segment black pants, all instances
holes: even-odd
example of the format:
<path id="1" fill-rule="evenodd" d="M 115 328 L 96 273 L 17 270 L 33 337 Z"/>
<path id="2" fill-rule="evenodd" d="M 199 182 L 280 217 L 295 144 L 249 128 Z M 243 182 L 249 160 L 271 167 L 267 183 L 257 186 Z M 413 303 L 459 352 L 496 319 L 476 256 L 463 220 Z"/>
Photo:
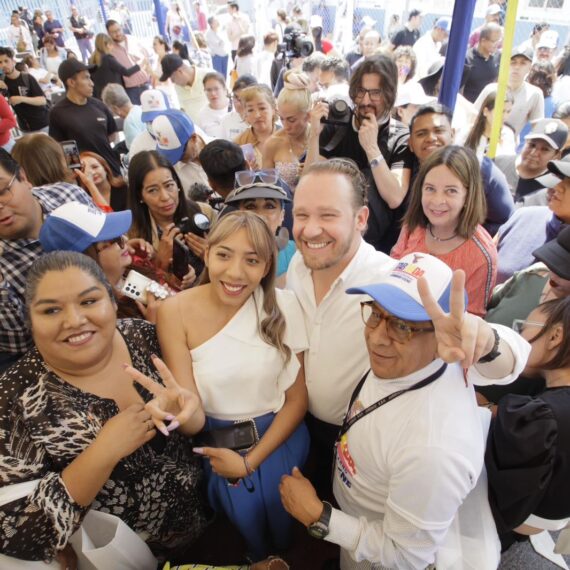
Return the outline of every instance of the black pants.
<path id="1" fill-rule="evenodd" d="M 306 424 L 309 430 L 311 440 L 311 444 L 308 464 L 310 471 L 306 474 L 311 480 L 321 500 L 334 501 L 332 490 L 332 473 L 334 454 L 334 447 L 337 436 L 340 430 L 340 426 L 328 423 L 318 419 L 308 413 L 305 418 Z"/>

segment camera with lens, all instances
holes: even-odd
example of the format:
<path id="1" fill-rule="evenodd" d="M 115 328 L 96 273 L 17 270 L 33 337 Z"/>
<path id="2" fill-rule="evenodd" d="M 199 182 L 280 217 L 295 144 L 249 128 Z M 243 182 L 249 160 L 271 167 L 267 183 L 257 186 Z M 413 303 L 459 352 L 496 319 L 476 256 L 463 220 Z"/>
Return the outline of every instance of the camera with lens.
<path id="1" fill-rule="evenodd" d="M 328 101 L 329 109 L 329 113 L 327 118 L 323 117 L 321 120 L 322 123 L 340 126 L 347 126 L 351 124 L 353 115 L 353 111 L 349 103 L 345 99 L 340 98 Z"/>
<path id="2" fill-rule="evenodd" d="M 283 38 L 283 42 L 279 44 L 277 49 L 278 53 L 282 53 L 286 59 L 289 59 L 309 56 L 313 53 L 314 49 L 313 43 L 310 40 L 306 39 L 306 35 L 299 31 L 292 31 L 292 32 L 284 34 Z"/>
<path id="3" fill-rule="evenodd" d="M 225 202 L 223 197 L 217 195 L 206 185 L 202 183 L 196 182 L 190 188 L 189 194 L 191 199 L 196 202 L 206 203 L 216 210 L 221 210 L 221 209 Z"/>
<path id="4" fill-rule="evenodd" d="M 210 221 L 207 216 L 202 213 L 197 213 L 190 217 L 183 217 L 178 227 L 183 234 L 192 233 L 201 237 L 204 237 L 206 232 L 210 229 Z"/>

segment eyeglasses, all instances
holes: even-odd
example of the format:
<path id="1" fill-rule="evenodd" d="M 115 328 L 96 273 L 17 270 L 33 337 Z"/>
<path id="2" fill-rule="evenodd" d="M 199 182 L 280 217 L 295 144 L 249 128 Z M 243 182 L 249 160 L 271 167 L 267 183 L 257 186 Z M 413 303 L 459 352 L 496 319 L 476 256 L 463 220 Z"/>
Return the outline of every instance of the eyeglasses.
<path id="1" fill-rule="evenodd" d="M 416 327 L 408 322 L 378 310 L 374 302 L 361 302 L 361 311 L 362 319 L 366 327 L 373 329 L 377 328 L 382 321 L 386 321 L 386 333 L 388 337 L 397 342 L 402 343 L 408 342 L 414 334 L 425 332 L 433 332 L 434 328 L 429 326 L 423 327 Z"/>
<path id="2" fill-rule="evenodd" d="M 249 170 L 239 171 L 235 173 L 236 187 L 248 186 L 257 183 L 262 183 L 266 185 L 276 185 L 279 179 L 279 175 L 276 169 L 266 169 L 257 171 Z"/>
<path id="3" fill-rule="evenodd" d="M 98 254 L 116 244 L 122 249 L 126 246 L 128 240 L 126 236 L 122 235 L 117 237 L 110 240 L 107 240 L 103 242 L 99 242 L 99 247 L 96 246 L 96 251 Z"/>
<path id="4" fill-rule="evenodd" d="M 0 204 L 7 205 L 11 201 L 13 197 L 12 187 L 17 175 L 16 171 L 7 186 L 0 190 Z"/>
<path id="5" fill-rule="evenodd" d="M 545 327 L 545 323 L 542 323 L 530 320 L 518 319 L 513 319 L 512 329 L 519 334 L 522 333 L 526 325 L 541 327 Z"/>
<path id="6" fill-rule="evenodd" d="M 355 93 L 356 99 L 363 99 L 366 94 L 368 94 L 371 101 L 377 102 L 382 100 L 382 90 L 378 89 L 367 89 L 361 87 L 357 88 Z"/>

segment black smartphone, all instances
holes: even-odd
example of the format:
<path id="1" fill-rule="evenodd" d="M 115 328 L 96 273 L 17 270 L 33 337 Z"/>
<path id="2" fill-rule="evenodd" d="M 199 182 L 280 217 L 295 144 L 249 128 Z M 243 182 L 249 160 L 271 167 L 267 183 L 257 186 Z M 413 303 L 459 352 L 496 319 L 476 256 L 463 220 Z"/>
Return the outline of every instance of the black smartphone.
<path id="1" fill-rule="evenodd" d="M 237 422 L 233 425 L 208 431 L 201 432 L 193 437 L 193 445 L 199 447 L 210 447 L 231 449 L 237 451 L 251 448 L 256 442 L 256 435 L 251 421 Z"/>
<path id="2" fill-rule="evenodd" d="M 188 267 L 190 260 L 190 252 L 187 246 L 182 243 L 180 239 L 175 239 L 173 242 L 173 253 L 172 272 L 178 279 L 182 280 L 189 270 Z"/>
<path id="3" fill-rule="evenodd" d="M 80 158 L 80 154 L 76 140 L 68 140 L 66 141 L 62 141 L 60 144 L 63 150 L 68 168 L 73 169 L 81 169 L 82 167 Z"/>

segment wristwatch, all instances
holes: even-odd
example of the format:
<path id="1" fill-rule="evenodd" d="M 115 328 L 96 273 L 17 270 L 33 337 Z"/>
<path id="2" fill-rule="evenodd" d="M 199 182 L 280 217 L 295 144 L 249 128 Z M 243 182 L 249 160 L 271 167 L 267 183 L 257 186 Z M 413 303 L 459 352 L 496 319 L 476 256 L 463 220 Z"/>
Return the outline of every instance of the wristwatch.
<path id="1" fill-rule="evenodd" d="M 369 162 L 370 167 L 372 170 L 379 166 L 381 163 L 385 161 L 385 160 L 382 154 L 380 154 Z"/>
<path id="2" fill-rule="evenodd" d="M 311 537 L 319 539 L 324 539 L 329 533 L 329 524 L 332 512 L 332 505 L 324 500 L 323 502 L 323 510 L 321 515 L 319 519 L 315 522 L 309 525 L 307 528 L 308 533 Z"/>
<path id="3" fill-rule="evenodd" d="M 492 348 L 490 352 L 489 352 L 478 360 L 478 363 L 488 363 L 494 361 L 502 353 L 498 349 L 500 341 L 499 333 L 493 327 L 492 329 L 494 336 L 494 343 Z"/>

